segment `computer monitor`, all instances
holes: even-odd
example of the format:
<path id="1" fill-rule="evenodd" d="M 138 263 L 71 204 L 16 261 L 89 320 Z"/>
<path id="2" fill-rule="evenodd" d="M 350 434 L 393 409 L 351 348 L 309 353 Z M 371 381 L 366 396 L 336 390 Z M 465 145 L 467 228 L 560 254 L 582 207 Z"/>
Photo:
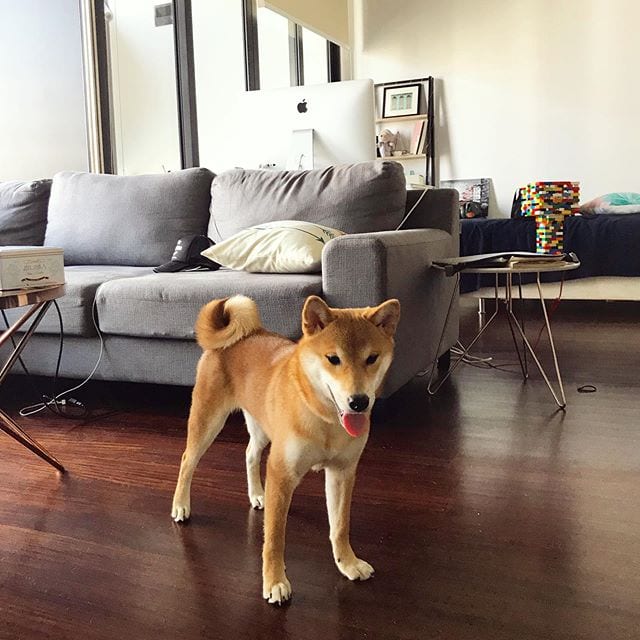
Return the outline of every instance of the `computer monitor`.
<path id="1" fill-rule="evenodd" d="M 286 169 L 307 169 L 372 160 L 376 159 L 374 90 L 372 80 L 367 79 L 277 89 L 242 92 L 229 107 L 230 112 L 227 149 L 224 155 L 226 167 Z"/>

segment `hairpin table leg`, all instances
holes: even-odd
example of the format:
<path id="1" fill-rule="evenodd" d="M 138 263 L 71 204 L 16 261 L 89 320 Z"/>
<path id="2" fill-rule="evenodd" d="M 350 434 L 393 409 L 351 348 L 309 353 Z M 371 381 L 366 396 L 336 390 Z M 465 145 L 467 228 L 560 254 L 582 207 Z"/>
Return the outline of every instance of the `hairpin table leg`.
<path id="1" fill-rule="evenodd" d="M 0 335 L 0 345 L 8 340 L 25 322 L 30 317 L 37 314 L 34 320 L 12 351 L 4 365 L 0 370 L 0 384 L 5 379 L 13 365 L 18 359 L 51 304 L 51 299 L 36 304 L 8 329 Z M 15 421 L 10 416 L 0 409 L 0 430 L 10 436 L 61 472 L 65 472 L 64 466 L 41 445 L 25 433 Z"/>
<path id="2" fill-rule="evenodd" d="M 549 339 L 560 395 L 559 398 L 552 385 L 543 367 L 518 320 L 510 309 L 509 314 L 522 338 L 524 343 L 538 368 L 554 399 L 559 408 L 564 409 L 566 406 L 566 398 L 559 368 L 558 360 L 547 311 L 541 287 L 539 272 L 537 275 L 537 286 L 545 322 L 545 326 Z"/>
<path id="3" fill-rule="evenodd" d="M 62 473 L 66 470 L 61 463 L 43 447 L 24 432 L 12 418 L 0 409 L 0 430 L 13 438 L 28 449 Z"/>

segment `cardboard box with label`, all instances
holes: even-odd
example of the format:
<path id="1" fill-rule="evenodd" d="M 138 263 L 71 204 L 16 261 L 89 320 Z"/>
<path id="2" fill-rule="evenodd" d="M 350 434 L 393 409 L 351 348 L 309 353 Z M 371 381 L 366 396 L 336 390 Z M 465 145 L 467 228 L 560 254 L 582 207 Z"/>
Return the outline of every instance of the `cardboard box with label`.
<path id="1" fill-rule="evenodd" d="M 65 284 L 63 249 L 53 247 L 31 246 L 0 246 L 0 290 L 5 291 L 47 287 Z"/>

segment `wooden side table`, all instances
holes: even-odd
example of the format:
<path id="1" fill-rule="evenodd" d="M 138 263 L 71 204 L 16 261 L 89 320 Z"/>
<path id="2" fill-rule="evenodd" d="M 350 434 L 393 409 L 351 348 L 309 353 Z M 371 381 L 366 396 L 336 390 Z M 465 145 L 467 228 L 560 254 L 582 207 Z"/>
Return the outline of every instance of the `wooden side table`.
<path id="1" fill-rule="evenodd" d="M 34 320 L 17 343 L 0 371 L 0 384 L 1 386 L 12 367 L 18 359 L 43 317 L 54 300 L 64 295 L 65 291 L 64 285 L 40 289 L 0 291 L 0 309 L 6 309 L 29 306 L 22 316 L 0 335 L 0 347 L 5 343 L 30 319 L 35 316 Z M 41 445 L 23 431 L 20 427 L 10 416 L 0 409 L 0 429 L 61 472 L 65 472 L 63 465 Z"/>
<path id="2" fill-rule="evenodd" d="M 427 390 L 430 395 L 434 395 L 441 386 L 468 354 L 474 345 L 503 309 L 507 319 L 524 381 L 528 378 L 527 351 L 531 356 L 560 410 L 566 408 L 566 399 L 549 319 L 542 290 L 540 277 L 541 273 L 564 272 L 579 268 L 580 263 L 575 255 L 571 253 L 571 261 L 562 261 L 552 264 L 531 264 L 515 266 L 465 266 L 456 270 L 453 274 L 459 279 L 460 273 L 495 274 L 495 310 L 461 354 L 451 365 L 447 373 L 439 380 L 437 385 L 433 387 L 436 366 L 435 362 L 431 369 Z M 555 370 L 558 392 L 554 388 L 532 345 L 525 334 L 523 321 L 517 318 L 513 309 L 514 289 L 513 274 L 532 273 L 536 275 L 536 281 Z M 441 260 L 437 266 L 445 270 L 447 260 Z M 505 276 L 503 291 L 499 281 L 501 275 Z M 522 353 L 518 343 L 518 336 L 522 341 Z M 445 326 L 451 309 L 450 303 Z M 438 353 L 442 342 L 443 331 L 438 349 Z"/>

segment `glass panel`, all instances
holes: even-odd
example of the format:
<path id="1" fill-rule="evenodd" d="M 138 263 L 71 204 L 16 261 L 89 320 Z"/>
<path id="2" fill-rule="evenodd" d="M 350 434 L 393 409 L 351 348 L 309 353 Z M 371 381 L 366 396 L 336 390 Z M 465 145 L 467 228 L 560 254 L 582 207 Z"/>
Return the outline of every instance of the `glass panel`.
<path id="1" fill-rule="evenodd" d="M 290 86 L 289 27 L 289 20 L 265 7 L 259 7 L 257 13 L 259 50 L 260 82 L 260 89 L 266 89 L 277 88 Z"/>
<path id="2" fill-rule="evenodd" d="M 192 12 L 194 57 L 200 164 L 215 172 L 227 168 L 226 155 L 232 140 L 229 130 L 229 114 L 233 109 L 234 95 L 245 90 L 242 2 L 225 0 L 192 0 Z"/>
<path id="3" fill-rule="evenodd" d="M 304 72 L 304 85 L 319 84 L 328 82 L 327 62 L 327 40 L 313 32 L 303 27 L 302 32 Z"/>
<path id="4" fill-rule="evenodd" d="M 51 176 L 61 170 L 88 171 L 87 132 L 83 91 L 83 74 L 80 6 L 78 2 L 41 2 L 37 0 L 0 3 L 0 181 L 37 179 Z M 26 223 L 17 216 L 16 221 L 18 225 Z M 0 317 L 0 325 L 4 331 L 4 324 Z M 4 243 L 0 231 L 0 245 Z"/>
<path id="5" fill-rule="evenodd" d="M 156 0 L 108 0 L 105 4 L 105 16 L 107 23 L 108 56 L 112 123 L 112 141 L 115 164 L 114 171 L 119 174 L 157 173 L 181 168 L 173 28 L 172 23 L 156 27 L 155 16 Z"/>

